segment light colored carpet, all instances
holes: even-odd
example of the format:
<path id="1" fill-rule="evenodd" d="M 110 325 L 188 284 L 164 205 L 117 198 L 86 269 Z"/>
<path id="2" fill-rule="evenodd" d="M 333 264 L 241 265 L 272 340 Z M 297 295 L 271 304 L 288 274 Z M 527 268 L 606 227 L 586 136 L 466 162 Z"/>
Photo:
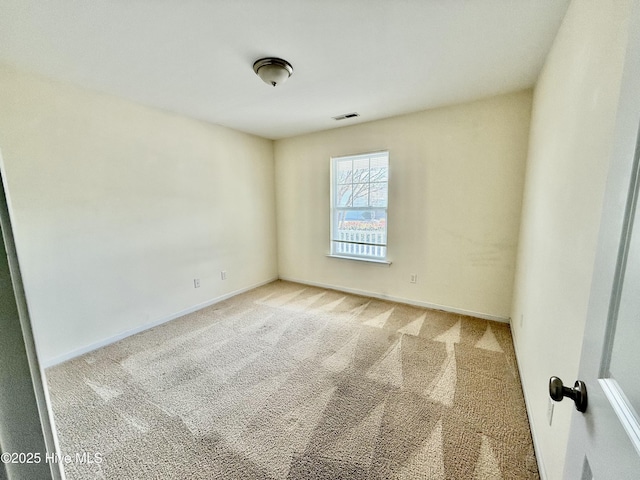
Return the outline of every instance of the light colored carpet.
<path id="1" fill-rule="evenodd" d="M 397 479 L 534 479 L 538 476 L 509 327 L 504 324 L 278 281 L 134 336 L 46 371 L 62 452 L 75 458 L 76 452 L 100 453 L 102 463 L 70 462 L 65 469 L 69 479 Z"/>

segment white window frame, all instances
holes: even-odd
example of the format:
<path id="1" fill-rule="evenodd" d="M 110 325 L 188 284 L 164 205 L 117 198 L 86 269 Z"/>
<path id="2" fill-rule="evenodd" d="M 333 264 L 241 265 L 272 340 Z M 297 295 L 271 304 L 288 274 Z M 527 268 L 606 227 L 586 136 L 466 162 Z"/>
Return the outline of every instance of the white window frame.
<path id="1" fill-rule="evenodd" d="M 366 153 L 331 157 L 330 166 L 330 252 L 328 256 L 332 257 L 386 264 L 392 263 L 388 260 L 388 216 L 390 171 L 389 166 L 389 152 L 385 150 Z M 366 206 L 358 206 L 340 207 L 336 206 L 337 186 L 337 162 L 347 160 L 354 160 L 373 159 L 376 158 L 386 158 L 387 166 L 387 176 L 385 182 L 368 182 L 372 183 L 386 183 L 386 206 L 370 206 L 370 200 Z M 338 221 L 337 212 L 357 211 L 367 210 L 374 211 L 384 210 L 385 218 L 385 231 L 382 239 L 378 237 L 372 238 L 370 234 L 365 234 L 357 238 L 337 238 Z"/>

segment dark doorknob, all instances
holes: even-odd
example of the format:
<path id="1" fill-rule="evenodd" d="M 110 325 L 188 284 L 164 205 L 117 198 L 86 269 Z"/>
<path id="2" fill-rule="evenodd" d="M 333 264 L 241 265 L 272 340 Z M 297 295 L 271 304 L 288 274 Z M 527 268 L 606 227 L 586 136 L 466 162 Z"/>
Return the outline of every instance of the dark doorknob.
<path id="1" fill-rule="evenodd" d="M 559 378 L 554 376 L 550 378 L 549 385 L 549 393 L 552 400 L 559 402 L 565 397 L 573 399 L 577 410 L 584 413 L 586 410 L 588 402 L 587 399 L 587 391 L 585 383 L 581 381 L 576 381 L 573 388 L 564 387 L 562 380 Z"/>

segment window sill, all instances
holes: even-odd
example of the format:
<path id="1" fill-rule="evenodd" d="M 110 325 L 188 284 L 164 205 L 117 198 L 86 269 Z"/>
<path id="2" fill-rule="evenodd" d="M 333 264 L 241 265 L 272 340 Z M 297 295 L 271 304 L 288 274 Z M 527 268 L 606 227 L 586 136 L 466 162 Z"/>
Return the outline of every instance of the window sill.
<path id="1" fill-rule="evenodd" d="M 327 254 L 326 256 L 332 258 L 342 259 L 347 260 L 351 260 L 364 262 L 390 266 L 392 262 L 387 260 L 381 260 L 370 258 L 357 257 L 331 254 Z"/>

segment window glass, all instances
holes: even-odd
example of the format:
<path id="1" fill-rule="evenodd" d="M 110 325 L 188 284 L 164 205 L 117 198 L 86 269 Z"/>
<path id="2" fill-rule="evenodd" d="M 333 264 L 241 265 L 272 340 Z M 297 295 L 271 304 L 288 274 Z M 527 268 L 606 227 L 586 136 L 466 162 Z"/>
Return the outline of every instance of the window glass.
<path id="1" fill-rule="evenodd" d="M 331 243 L 331 251 L 333 255 L 379 260 L 386 260 L 387 233 L 388 180 L 389 174 L 388 152 L 377 152 L 375 153 L 332 158 L 332 166 Z"/>

